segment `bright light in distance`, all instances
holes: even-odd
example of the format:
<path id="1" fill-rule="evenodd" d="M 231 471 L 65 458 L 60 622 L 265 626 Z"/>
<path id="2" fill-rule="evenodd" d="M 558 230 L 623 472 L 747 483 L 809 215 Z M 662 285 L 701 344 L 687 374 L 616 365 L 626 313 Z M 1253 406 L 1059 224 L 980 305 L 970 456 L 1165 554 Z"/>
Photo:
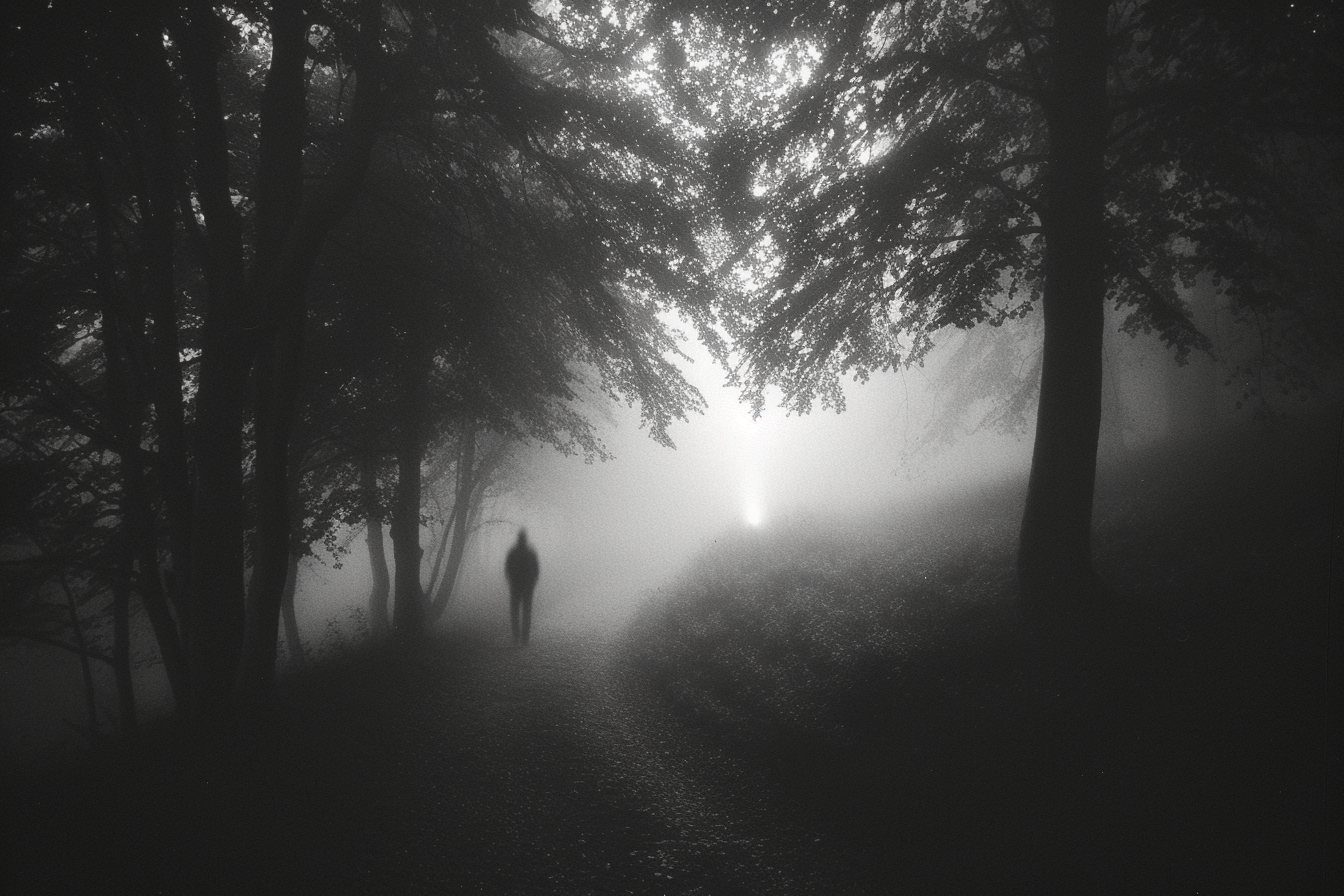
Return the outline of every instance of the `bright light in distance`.
<path id="1" fill-rule="evenodd" d="M 763 511 L 758 501 L 753 500 L 749 500 L 746 505 L 745 510 L 745 519 L 748 525 L 754 528 L 760 526 L 763 522 Z"/>

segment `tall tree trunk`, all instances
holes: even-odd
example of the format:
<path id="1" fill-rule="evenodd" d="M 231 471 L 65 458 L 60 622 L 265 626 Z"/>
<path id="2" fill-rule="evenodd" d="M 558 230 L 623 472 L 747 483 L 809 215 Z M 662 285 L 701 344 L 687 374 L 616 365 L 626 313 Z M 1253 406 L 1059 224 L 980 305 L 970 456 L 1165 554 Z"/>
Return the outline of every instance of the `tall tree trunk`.
<path id="1" fill-rule="evenodd" d="M 202 329 L 194 435 L 197 482 L 193 501 L 191 594 L 187 608 L 187 620 L 193 718 L 200 722 L 227 723 L 242 644 L 244 615 L 244 555 L 242 475 L 245 387 L 254 345 L 254 325 L 246 300 L 241 223 L 230 192 L 229 146 L 218 80 L 218 63 L 224 44 L 222 24 L 211 4 L 195 2 L 174 34 L 193 108 L 196 197 L 206 224 L 206 305 Z"/>
<path id="2" fill-rule="evenodd" d="M 377 498 L 377 481 L 374 455 L 367 451 L 361 458 L 361 488 L 365 504 L 366 540 L 369 554 L 372 579 L 372 588 L 369 600 L 372 632 L 380 637 L 390 631 L 389 602 L 391 584 L 385 550 L 384 535 Z"/>
<path id="3" fill-rule="evenodd" d="M 443 613 L 451 597 L 460 569 L 473 517 L 472 509 L 476 499 L 476 430 L 474 424 L 467 422 L 464 428 L 454 512 L 455 518 L 451 547 L 443 577 L 436 591 L 431 591 L 432 599 L 430 621 L 436 621 Z"/>
<path id="4" fill-rule="evenodd" d="M 453 595 L 465 556 L 465 549 L 470 543 L 471 538 L 477 527 L 482 509 L 479 493 L 472 495 L 472 501 L 466 518 L 461 524 L 463 528 L 460 545 L 456 547 L 438 591 L 431 605 L 431 621 L 437 621 L 446 609 Z"/>
<path id="5" fill-rule="evenodd" d="M 1108 326 L 1107 330 L 1112 344 L 1110 350 L 1103 343 L 1103 383 L 1101 393 L 1101 414 L 1099 435 L 1098 456 L 1104 460 L 1114 462 L 1124 457 L 1127 450 L 1124 434 L 1128 428 L 1129 416 L 1116 372 L 1117 362 L 1114 349 L 1116 332 Z"/>
<path id="6" fill-rule="evenodd" d="M 129 618 L 129 567 L 138 561 L 141 597 L 156 635 L 176 705 L 180 708 L 186 695 L 186 667 L 181 641 L 161 588 L 154 514 L 145 484 L 145 466 L 140 449 L 143 399 L 128 364 L 128 335 L 143 327 L 143 318 L 133 324 L 118 286 L 112 249 L 112 214 L 99 158 L 97 126 L 92 117 L 77 115 L 90 186 L 91 205 L 95 221 L 96 280 L 100 306 L 107 390 L 107 413 L 117 438 L 122 486 L 120 504 L 121 540 L 128 569 L 126 583 L 119 583 L 114 602 L 117 625 Z M 129 733 L 134 730 L 134 699 L 130 695 L 129 659 L 124 670 L 116 663 L 119 689 L 123 698 L 123 719 L 129 699 L 130 712 Z"/>
<path id="7" fill-rule="evenodd" d="M 147 305 L 153 322 L 153 334 L 148 343 L 148 392 L 154 406 L 157 437 L 157 465 L 168 521 L 171 574 L 166 596 L 178 610 L 179 623 L 185 618 L 184 607 L 189 591 L 191 556 L 192 497 L 178 332 L 178 316 L 174 281 L 176 200 L 183 172 L 177 148 L 177 103 L 162 37 L 163 26 L 152 12 L 154 27 L 142 27 L 135 32 L 139 55 L 139 99 L 144 109 L 144 155 L 143 252 L 145 261 Z M 179 708 L 186 708 L 185 655 L 181 683 L 173 689 Z M 185 634 L 179 624 L 178 641 Z"/>
<path id="8" fill-rule="evenodd" d="M 295 291 L 266 290 L 263 312 L 274 328 L 263 341 L 254 372 L 254 404 L 256 419 L 256 556 L 249 588 L 238 696 L 242 704 L 261 709 L 268 701 L 275 673 L 280 612 L 291 555 L 291 504 L 295 501 L 289 486 L 289 444 L 301 370 L 306 300 L 301 277 Z M 282 276 L 283 247 L 298 214 L 302 198 L 302 155 L 306 134 L 305 74 L 307 21 L 297 0 L 272 0 L 269 21 L 272 38 L 271 59 L 260 109 L 257 187 L 257 257 L 251 276 L 253 293 L 266 289 L 263 285 Z"/>
<path id="9" fill-rule="evenodd" d="M 244 705 L 263 710 L 269 699 L 275 676 L 279 620 L 287 576 L 293 554 L 291 505 L 297 502 L 289 480 L 289 437 L 296 404 L 302 342 L 302 326 L 286 326 L 285 338 L 277 338 L 275 347 L 262 353 L 256 373 L 257 442 L 256 465 L 256 561 L 249 590 L 242 659 L 239 675 L 239 699 Z"/>
<path id="10" fill-rule="evenodd" d="M 61 583 L 66 599 L 67 609 L 80 663 L 84 687 L 87 722 L 91 739 L 98 740 L 98 729 L 96 691 L 90 661 L 89 647 L 78 615 L 75 598 L 66 577 L 62 574 Z"/>
<path id="11" fill-rule="evenodd" d="M 458 518 L 458 514 L 460 507 L 455 501 L 452 509 L 441 533 L 438 547 L 436 550 L 428 582 L 426 586 L 426 595 L 432 597 L 436 593 L 443 568 L 443 562 L 450 552 L 450 547 Z"/>
<path id="12" fill-rule="evenodd" d="M 130 591 L 128 579 L 120 579 L 113 585 L 113 612 L 114 630 L 112 656 L 112 664 L 118 692 L 119 716 L 123 736 L 129 740 L 135 740 L 138 733 L 136 706 L 131 670 L 129 610 L 130 606 Z"/>
<path id="13" fill-rule="evenodd" d="M 423 630 L 426 614 L 425 600 L 420 575 L 423 552 L 420 543 L 421 466 L 425 445 L 424 431 L 429 372 L 429 360 L 425 335 L 418 321 L 411 321 L 406 333 L 407 346 L 400 379 L 401 393 L 398 403 L 395 437 L 398 478 L 390 529 L 393 543 L 395 570 L 393 601 L 393 627 L 399 633 L 412 634 Z"/>
<path id="14" fill-rule="evenodd" d="M 1056 618 L 1088 604 L 1102 592 L 1091 563 L 1091 532 L 1100 413 L 1105 282 L 1104 263 L 1105 143 L 1109 122 L 1106 94 L 1107 4 L 1104 0 L 1060 0 L 1054 4 L 1054 55 L 1045 102 L 1050 144 L 1045 183 L 1044 336 L 1040 398 L 1032 464 L 1020 541 L 1018 567 L 1022 612 L 1029 618 Z"/>
<path id="15" fill-rule="evenodd" d="M 295 600 L 298 574 L 301 558 L 299 553 L 291 552 L 281 605 L 281 610 L 284 626 L 287 649 L 291 663 L 298 664 L 306 660 L 306 652 L 300 636 L 295 609 Z"/>
<path id="16" fill-rule="evenodd" d="M 1170 376 L 1168 428 L 1169 437 L 1178 440 L 1193 441 L 1207 438 L 1217 426 L 1217 409 L 1219 382 L 1219 367 L 1217 359 L 1197 350 L 1191 354 L 1184 365 L 1174 367 Z M 1193 320 L 1200 331 L 1217 347 L 1217 312 L 1218 292 L 1209 274 L 1202 274 L 1197 280 L 1189 299 Z"/>
<path id="17" fill-rule="evenodd" d="M 372 623 L 372 629 L 375 635 L 386 634 L 391 628 L 389 609 L 391 586 L 391 578 L 387 561 L 384 540 L 384 531 L 381 521 L 371 517 L 367 522 L 366 541 L 370 557 L 372 576 L 372 586 L 370 596 L 370 612 Z"/>
<path id="18" fill-rule="evenodd" d="M 271 236 L 279 248 L 274 255 L 259 252 L 253 287 L 274 328 L 262 350 L 257 375 L 257 420 L 258 556 L 256 586 L 250 592 L 238 685 L 240 699 L 247 705 L 260 707 L 268 701 L 274 682 L 279 615 L 290 546 L 289 441 L 297 406 L 309 278 L 329 231 L 343 218 L 363 185 L 382 113 L 381 12 L 380 0 L 363 0 L 360 6 L 360 45 L 356 67 L 357 86 L 334 163 L 321 182 L 301 203 L 301 150 L 305 136 L 301 114 L 306 52 L 306 25 L 296 0 L 276 0 L 271 25 L 286 34 L 287 55 L 278 59 L 279 43 L 273 57 L 263 105 L 263 136 L 258 185 L 270 184 L 259 196 L 260 237 Z M 267 134 L 273 147 L 267 153 Z"/>

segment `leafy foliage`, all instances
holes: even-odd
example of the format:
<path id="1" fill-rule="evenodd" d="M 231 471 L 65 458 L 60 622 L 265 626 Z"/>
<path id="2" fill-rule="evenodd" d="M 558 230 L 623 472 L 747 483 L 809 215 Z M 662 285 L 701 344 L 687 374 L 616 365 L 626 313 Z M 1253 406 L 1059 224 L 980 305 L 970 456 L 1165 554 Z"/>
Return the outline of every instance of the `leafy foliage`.
<path id="1" fill-rule="evenodd" d="M 127 13 L 101 5 L 21 2 L 5 26 L 3 109 L 16 126 L 3 136 L 11 192 L 3 205 L 5 469 L 42 465 L 44 496 L 24 493 L 6 503 L 65 532 L 88 522 L 66 498 L 99 487 L 98 563 L 139 564 L 137 589 L 168 589 L 159 638 L 181 636 L 187 598 L 200 613 L 189 650 L 208 652 L 188 667 L 219 698 L 234 682 L 243 563 L 266 568 L 262 589 L 278 587 L 274 561 L 284 516 L 292 519 L 290 551 L 386 505 L 389 495 L 366 495 L 357 475 L 361 455 L 387 456 L 390 408 L 401 393 L 408 359 L 425 350 L 431 382 L 429 449 L 447 456 L 468 426 L 600 457 L 605 449 L 576 399 L 591 386 L 612 398 L 638 403 L 653 436 L 666 442 L 668 425 L 701 403 L 672 362 L 677 346 L 659 314 L 683 301 L 707 332 L 714 322 L 689 191 L 692 158 L 653 109 L 622 79 L 622 61 L 562 40 L 598 13 L 540 14 L 527 2 L 381 4 L 339 1 L 319 4 L 152 5 Z M 268 634 L 247 609 L 248 648 L 266 665 Z M 292 466 L 300 487 L 285 485 Z"/>
<path id="2" fill-rule="evenodd" d="M 1043 280 L 1044 166 L 1049 145 L 1045 101 L 1055 48 L 1050 4 L 1015 0 L 971 4 L 859 2 L 835 4 L 799 1 L 768 4 L 673 2 L 657 5 L 659 20 L 687 31 L 714 29 L 720 81 L 777 85 L 771 103 L 719 111 L 710 152 L 723 175 L 716 187 L 738 242 L 723 284 L 737 295 L 731 320 L 742 351 L 745 385 L 760 404 L 767 383 L 781 384 L 788 407 L 803 411 L 815 400 L 840 405 L 839 378 L 922 361 L 941 329 L 1002 322 L 1022 315 L 1040 303 Z M 1107 302 L 1128 311 L 1127 330 L 1154 332 L 1181 358 L 1210 347 L 1181 296 L 1203 270 L 1217 274 L 1239 319 L 1269 336 L 1276 366 L 1296 388 L 1327 375 L 1317 359 L 1337 356 L 1344 325 L 1328 288 L 1339 246 L 1337 181 L 1326 169 L 1338 151 L 1339 117 L 1329 96 L 1341 73 L 1330 46 L 1340 24 L 1329 4 L 1271 5 L 1260 11 L 1157 1 L 1110 5 L 1107 172 Z"/>

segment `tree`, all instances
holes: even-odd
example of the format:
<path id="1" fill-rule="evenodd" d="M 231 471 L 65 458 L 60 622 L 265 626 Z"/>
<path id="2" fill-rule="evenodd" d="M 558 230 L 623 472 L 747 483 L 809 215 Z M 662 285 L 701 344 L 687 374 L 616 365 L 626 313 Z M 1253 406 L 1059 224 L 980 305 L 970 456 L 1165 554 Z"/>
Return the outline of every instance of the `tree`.
<path id="1" fill-rule="evenodd" d="M 337 162 L 311 170 L 313 187 L 304 192 L 300 159 L 307 141 L 301 108 L 305 88 L 309 22 L 297 4 L 279 0 L 263 13 L 224 13 L 205 3 L 171 5 L 22 4 L 6 29 L 6 62 L 23 76 L 6 88 L 5 105 L 17 114 L 23 200 L 12 216 L 6 258 L 22 260 L 23 290 L 32 290 L 60 259 L 55 246 L 90 247 L 103 367 L 108 384 L 105 419 L 125 475 L 126 508 L 122 523 L 139 545 L 140 588 L 179 699 L 203 719 L 226 714 L 236 682 L 255 689 L 266 654 L 267 626 L 257 619 L 252 628 L 252 673 L 238 680 L 243 638 L 243 411 L 247 378 L 261 345 L 276 334 L 272 322 L 291 319 L 317 248 L 358 183 L 360 146 L 372 141 L 376 111 L 366 109 L 380 86 L 367 57 L 358 89 L 364 116 L 351 115 L 329 148 Z M 60 188 L 30 179 L 31 158 L 44 141 L 81 152 L 89 186 L 67 217 L 92 219 L 92 235 L 33 216 L 60 198 Z M 283 496 L 260 507 L 258 523 L 272 533 L 287 491 L 272 459 L 283 452 L 286 385 L 269 391 L 257 416 L 259 497 Z M 322 8 L 326 34 L 342 35 L 347 60 L 362 33 L 368 58 L 381 33 L 381 3 L 365 2 L 354 15 Z M 144 461 L 155 471 L 170 534 L 172 617 L 157 590 L 161 566 L 154 508 L 142 500 Z M 28 370 L 60 369 L 67 361 L 40 341 L 23 347 Z M 200 314 L 201 327 L 191 334 L 196 369 L 183 369 L 180 324 Z M 250 157 L 249 137 L 259 144 L 254 184 L 237 177 L 237 159 Z M 258 33 L 268 37 L 269 64 L 251 66 Z M 178 687 L 174 655 L 189 654 L 187 687 Z M 273 570 L 271 538 L 259 538 L 262 569 Z M 260 95 L 249 95 L 252 72 L 270 72 Z M 184 259 L 176 244 L 184 233 L 195 254 Z M 147 400 L 152 406 L 153 434 L 143 433 Z M 190 110 L 191 139 L 182 134 L 183 110 Z M 258 97 L 262 108 L 254 117 L 243 110 Z M 264 370 L 257 379 L 265 392 L 272 377 Z M 154 453 L 142 459 L 139 446 L 148 440 Z"/>
<path id="2" fill-rule="evenodd" d="M 109 453 L 81 437 L 31 395 L 28 401 L 8 401 L 0 411 L 0 588 L 0 639 L 25 641 L 57 648 L 78 656 L 83 677 L 90 737 L 98 737 L 97 704 L 91 659 L 110 665 L 116 683 L 121 729 L 130 738 L 137 732 L 136 702 L 131 680 L 129 591 L 132 586 L 135 545 L 127 542 L 125 528 L 108 523 L 125 520 L 125 493 L 119 465 L 109 462 Z M 105 643 L 110 623 L 112 644 Z"/>
<path id="3" fill-rule="evenodd" d="M 944 327 L 1000 323 L 1041 307 L 1043 342 L 1036 434 L 1018 557 L 1021 608 L 1030 619 L 1068 618 L 1107 595 L 1091 565 L 1091 519 L 1102 396 L 1102 333 L 1106 302 L 1129 309 L 1131 327 L 1153 330 L 1181 357 L 1208 346 L 1177 291 L 1207 271 L 1224 284 L 1229 301 L 1245 313 L 1295 318 L 1297 333 L 1315 329 L 1319 349 L 1338 357 L 1341 314 L 1304 267 L 1286 267 L 1275 259 L 1282 240 L 1323 249 L 1321 215 L 1292 184 L 1312 182 L 1319 193 L 1337 197 L 1337 171 L 1316 161 L 1338 149 L 1339 118 L 1328 87 L 1338 83 L 1337 16 L 1328 4 L 1262 5 L 1253 29 L 1222 5 L 1193 2 L 881 2 L 785 2 L 769 4 L 659 3 L 641 28 L 663 39 L 663 59 L 692 58 L 695 71 L 716 70 L 765 88 L 764 99 L 727 109 L 736 120 L 719 123 L 711 152 L 727 226 L 739 235 L 723 266 L 739 297 L 730 318 L 743 353 L 744 384 L 758 402 L 767 383 L 780 383 L 791 408 L 807 410 L 815 398 L 839 405 L 839 377 L 920 362 Z"/>
<path id="4" fill-rule="evenodd" d="M 468 543 L 479 527 L 481 514 L 488 504 L 509 491 L 518 472 L 512 468 L 514 453 L 520 442 L 513 438 L 490 432 L 479 433 L 470 428 L 462 432 L 460 449 L 454 463 L 454 486 L 451 509 L 444 515 L 440 540 L 425 591 L 429 602 L 429 623 L 438 620 L 447 608 L 453 595 Z"/>
<path id="5" fill-rule="evenodd" d="M 391 600 L 393 628 L 416 631 L 443 611 L 450 588 L 442 588 L 428 606 L 421 582 L 422 464 L 448 443 L 463 448 L 462 506 L 445 559 L 451 571 L 459 565 L 487 471 L 495 450 L 473 459 L 475 439 L 536 440 L 599 457 L 602 451 L 592 425 L 572 408 L 578 363 L 591 365 L 599 386 L 615 397 L 641 400 L 643 414 L 664 440 L 667 423 L 699 400 L 665 356 L 674 346 L 655 316 L 656 304 L 627 283 L 635 269 L 609 210 L 634 204 L 612 193 L 625 187 L 620 177 L 596 178 L 587 159 L 574 164 L 538 145 L 535 160 L 519 158 L 508 142 L 486 129 L 442 121 L 419 139 L 389 139 L 375 160 L 367 191 L 335 238 L 344 251 L 320 265 L 315 296 L 322 326 L 310 335 L 314 343 L 312 433 L 330 447 L 343 440 L 358 442 L 371 467 L 361 474 L 365 509 L 377 506 L 379 456 L 396 458 L 395 493 L 384 509 L 391 524 L 397 572 Z M 366 510 L 373 553 L 381 548 L 381 518 Z M 643 196 L 640 215 L 657 214 L 663 204 Z M 373 616 L 378 628 L 384 615 L 379 597 Z M 441 565 L 431 564 L 431 587 Z"/>
<path id="6" fill-rule="evenodd" d="M 331 519 L 308 519 L 306 500 L 357 494 L 359 456 L 377 466 L 394 452 L 385 440 L 311 427 L 302 402 L 320 393 L 303 386 L 309 338 L 328 321 L 314 319 L 313 286 L 328 244 L 367 193 L 370 170 L 395 171 L 404 152 L 411 189 L 429 188 L 416 214 L 429 213 L 442 246 L 419 245 L 420 283 L 396 296 L 408 312 L 376 347 L 371 388 L 336 390 L 319 401 L 332 410 L 397 393 L 401 420 L 386 430 L 402 440 L 403 501 L 388 518 L 400 533 L 404 588 L 418 587 L 418 466 L 432 440 L 467 425 L 590 445 L 591 429 L 566 404 L 574 359 L 593 368 L 612 395 L 640 399 L 655 433 L 696 400 L 663 354 L 674 347 L 655 314 L 665 296 L 690 284 L 698 267 L 692 231 L 673 199 L 681 158 L 654 115 L 634 98 L 593 94 L 573 72 L 580 57 L 547 45 L 553 25 L 521 0 L 464 5 L 344 0 L 218 6 L 203 0 L 136 6 L 22 0 L 6 22 L 2 101 L 7 118 L 4 214 L 5 304 L 6 383 L 22 380 L 103 464 L 117 466 L 119 560 L 152 618 L 180 700 L 199 721 L 227 723 L 237 705 L 264 707 L 273 680 L 279 620 L 298 535 Z M 508 240 L 541 250 L 532 257 L 553 271 L 509 271 Z M 349 325 L 374 322 L 378 295 L 366 291 Z M 454 402 L 456 413 L 441 417 L 419 399 L 437 394 Z M 442 331 L 437 342 L 415 324 L 427 315 Z M 620 68 L 620 61 L 585 61 L 588 71 Z M 529 311 L 558 307 L 558 315 L 529 322 Z M 83 474 L 72 465 L 60 473 L 75 484 Z M 89 365 L 88 376 L 69 376 L 75 363 Z M 85 397 L 88 383 L 106 384 L 106 391 Z"/>
<path id="7" fill-rule="evenodd" d="M 143 184 L 143 172 L 116 165 L 114 146 L 139 137 L 121 121 L 101 121 L 95 113 L 104 96 L 127 86 L 115 78 L 100 86 L 81 71 L 78 59 L 83 42 L 79 39 L 32 63 L 4 98 L 25 141 L 9 136 L 14 190 L 8 200 L 3 255 L 15 263 L 5 268 L 0 375 L 5 400 L 0 416 L 0 464 L 38 473 L 25 500 L 15 501 L 22 524 L 16 531 L 14 569 L 23 581 L 9 581 L 15 601 L 64 591 L 73 623 L 72 582 L 82 603 L 111 592 L 112 662 L 117 681 L 124 731 L 135 732 L 135 703 L 130 674 L 131 593 L 138 590 L 160 643 L 170 685 L 177 694 L 186 685 L 182 651 L 159 576 L 159 534 L 150 491 L 172 494 L 171 471 L 156 469 L 155 457 L 142 447 L 147 402 L 143 372 L 161 361 L 143 339 L 147 309 L 135 287 L 117 274 L 135 251 L 136 224 L 116 215 L 127 194 Z M 18 99 L 34 78 L 42 87 Z"/>
<path id="8" fill-rule="evenodd" d="M 667 425 L 700 400 L 667 357 L 676 347 L 656 315 L 665 296 L 704 293 L 691 213 L 676 202 L 686 156 L 661 130 L 656 119 L 629 98 L 594 98 L 572 69 L 579 54 L 539 41 L 535 29 L 509 43 L 499 64 L 515 87 L 503 107 L 481 102 L 474 116 L 444 116 L 384 142 L 375 158 L 370 185 L 350 220 L 334 238 L 349 250 L 321 272 L 324 294 L 351 296 L 348 305 L 377 292 L 385 317 L 374 327 L 367 313 L 356 316 L 361 342 L 379 346 L 359 377 L 377 391 L 394 382 L 387 400 L 367 405 L 384 409 L 387 441 L 379 450 L 397 458 L 396 493 L 388 509 L 396 563 L 392 627 L 415 630 L 424 623 L 420 533 L 422 461 L 450 437 L 469 449 L 476 433 L 549 442 L 564 450 L 602 453 L 590 423 L 572 409 L 577 364 L 591 369 L 598 386 L 613 398 L 638 401 L 654 437 L 666 440 Z M 446 557 L 450 570 L 461 562 L 476 492 L 471 476 L 464 478 L 463 504 Z M 429 610 L 432 617 L 444 606 L 448 592 L 442 589 Z"/>

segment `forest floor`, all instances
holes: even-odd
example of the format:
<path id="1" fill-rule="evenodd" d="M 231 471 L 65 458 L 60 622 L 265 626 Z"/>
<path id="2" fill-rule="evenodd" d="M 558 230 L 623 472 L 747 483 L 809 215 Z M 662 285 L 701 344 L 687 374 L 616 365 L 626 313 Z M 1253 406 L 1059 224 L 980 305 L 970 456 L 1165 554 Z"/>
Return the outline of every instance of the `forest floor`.
<path id="1" fill-rule="evenodd" d="M 485 633 L 462 631 L 415 645 L 349 652 L 313 674 L 291 676 L 284 689 L 275 732 L 231 760 L 184 760 L 170 739 L 149 738 L 154 745 L 134 756 L 105 757 L 95 765 L 7 787 L 0 889 L 7 893 L 179 893 L 780 894 L 881 892 L 846 845 L 812 828 L 800 806 L 781 787 L 678 720 L 630 674 L 613 637 L 560 631 L 519 649 Z"/>
<path id="2" fill-rule="evenodd" d="M 811 519 L 722 542 L 635 620 L 629 640 L 636 667 L 676 711 L 786 781 L 822 826 L 855 844 L 889 892 L 1208 893 L 1332 892 L 1325 879 L 1339 870 L 1328 836 L 1340 758 L 1330 747 L 1332 612 L 1344 590 L 1344 453 L 1338 419 L 1332 425 L 1214 433 L 1203 442 L 1151 446 L 1101 470 L 1093 542 L 1096 569 L 1111 593 L 1069 625 L 1045 631 L 1024 628 L 1018 617 L 1013 569 L 1023 484 L 1010 482 L 941 495 L 934 504 L 886 508 L 862 520 Z"/>
<path id="3" fill-rule="evenodd" d="M 1022 491 L 1016 483 L 860 521 L 813 520 L 721 541 L 624 630 L 541 626 L 527 649 L 468 624 L 424 642 L 356 647 L 283 678 L 271 732 L 230 749 L 187 749 L 167 731 L 149 731 L 140 749 L 7 779 L 0 788 L 0 892 L 109 893 L 852 894 L 948 892 L 1325 892 L 1331 799 L 1338 786 L 1338 758 L 1328 749 L 1330 610 L 1340 591 L 1340 465 L 1337 435 L 1316 430 L 1293 440 L 1254 439 L 1137 454 L 1098 484 L 1097 568 L 1117 593 L 1115 607 L 1071 643 L 1045 652 L 1018 626 L 1012 600 L 1012 552 Z"/>

